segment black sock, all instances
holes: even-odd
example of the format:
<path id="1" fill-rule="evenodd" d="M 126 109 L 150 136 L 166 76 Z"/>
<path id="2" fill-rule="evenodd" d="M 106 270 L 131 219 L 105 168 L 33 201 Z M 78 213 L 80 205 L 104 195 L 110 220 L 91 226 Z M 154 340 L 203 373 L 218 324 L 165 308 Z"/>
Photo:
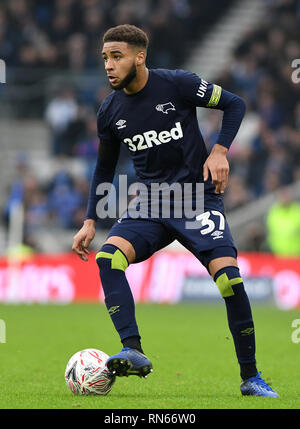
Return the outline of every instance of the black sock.
<path id="1" fill-rule="evenodd" d="M 135 302 L 128 282 L 125 273 L 125 269 L 128 264 L 126 257 L 116 246 L 109 244 L 104 244 L 96 259 L 98 266 L 99 266 L 100 276 L 105 297 L 105 303 L 113 323 L 120 336 L 121 341 L 126 338 L 135 336 L 139 337 L 139 332 L 135 317 Z M 120 264 L 121 260 L 125 265 Z"/>
<path id="2" fill-rule="evenodd" d="M 132 337 L 128 337 L 122 340 L 122 343 L 124 347 L 129 347 L 135 349 L 144 354 L 144 353 L 141 346 L 140 337 L 134 336 Z"/>
<path id="3" fill-rule="evenodd" d="M 247 364 L 240 364 L 240 375 L 243 381 L 244 381 L 252 377 L 256 376 L 258 372 L 255 363 L 249 363 Z"/>
<path id="4" fill-rule="evenodd" d="M 240 375 L 243 380 L 250 378 L 256 375 L 257 373 L 255 357 L 255 335 L 253 322 L 248 298 L 244 289 L 243 283 L 232 286 L 235 295 L 224 299 L 226 305 L 229 327 L 231 331 L 233 338 L 238 359 L 240 366 Z"/>
<path id="5" fill-rule="evenodd" d="M 228 323 L 234 342 L 237 357 L 240 367 L 240 374 L 242 379 L 245 380 L 254 376 L 257 374 L 255 355 L 255 333 L 250 303 L 237 267 L 228 266 L 222 269 L 217 272 L 214 278 L 220 290 L 225 302 L 227 313 Z"/>

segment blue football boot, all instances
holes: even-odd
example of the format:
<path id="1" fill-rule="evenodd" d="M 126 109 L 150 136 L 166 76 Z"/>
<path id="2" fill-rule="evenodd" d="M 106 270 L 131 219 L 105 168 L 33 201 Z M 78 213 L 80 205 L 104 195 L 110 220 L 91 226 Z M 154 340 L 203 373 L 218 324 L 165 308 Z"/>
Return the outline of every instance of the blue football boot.
<path id="1" fill-rule="evenodd" d="M 153 371 L 152 364 L 146 356 L 137 350 L 127 347 L 122 349 L 120 353 L 112 356 L 107 360 L 107 367 L 111 374 L 115 376 L 124 376 L 135 375 L 146 378 L 147 374 Z"/>
<path id="2" fill-rule="evenodd" d="M 242 395 L 249 396 L 274 397 L 273 398 L 279 397 L 279 395 L 266 383 L 264 379 L 260 376 L 261 372 L 260 371 L 257 375 L 246 380 L 241 382 L 240 388 Z"/>

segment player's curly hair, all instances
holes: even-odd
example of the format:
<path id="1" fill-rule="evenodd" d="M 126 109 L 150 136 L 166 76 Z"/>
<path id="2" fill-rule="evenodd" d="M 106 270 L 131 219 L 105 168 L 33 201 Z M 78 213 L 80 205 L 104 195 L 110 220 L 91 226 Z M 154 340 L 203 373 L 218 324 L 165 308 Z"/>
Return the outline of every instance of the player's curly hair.
<path id="1" fill-rule="evenodd" d="M 147 50 L 149 44 L 149 40 L 145 32 L 139 28 L 133 25 L 127 24 L 122 24 L 124 25 L 119 25 L 111 28 L 107 30 L 103 37 L 103 43 L 108 42 L 125 42 L 130 45 L 143 48 Z"/>

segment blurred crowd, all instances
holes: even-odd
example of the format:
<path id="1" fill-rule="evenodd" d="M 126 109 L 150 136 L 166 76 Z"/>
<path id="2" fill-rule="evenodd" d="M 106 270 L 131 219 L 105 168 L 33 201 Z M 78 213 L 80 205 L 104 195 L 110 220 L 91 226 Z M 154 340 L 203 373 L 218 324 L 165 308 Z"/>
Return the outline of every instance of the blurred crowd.
<path id="1" fill-rule="evenodd" d="M 227 210 L 235 209 L 254 199 L 300 179 L 300 81 L 292 78 L 294 70 L 292 63 L 294 59 L 300 59 L 300 3 L 295 0 L 281 0 L 269 2 L 273 5 L 262 24 L 256 29 L 246 34 L 244 38 L 234 52 L 234 58 L 229 69 L 223 70 L 217 81 L 222 87 L 243 97 L 247 104 L 247 113 L 237 138 L 229 153 L 231 169 L 230 181 L 225 198 L 225 203 Z M 209 146 L 215 143 L 219 124 L 216 112 L 210 110 L 209 130 L 207 129 L 206 140 Z"/>
<path id="2" fill-rule="evenodd" d="M 166 67 L 173 68 L 183 63 L 193 46 L 193 41 L 201 36 L 218 18 L 233 0 L 218 0 L 218 8 L 215 8 L 214 3 L 207 0 L 201 2 L 200 8 L 198 0 L 26 0 L 0 0 L 0 56 L 7 64 L 7 84 L 3 96 L 7 108 L 0 110 L 1 116 L 10 114 L 20 119 L 40 117 L 49 98 L 53 98 L 53 90 L 75 80 L 76 95 L 80 102 L 92 103 L 94 98 L 93 94 L 98 93 L 98 87 L 103 82 L 103 67 L 100 53 L 102 36 L 108 28 L 119 24 L 130 23 L 141 27 L 148 35 L 151 41 L 151 49 L 148 55 L 148 66 L 153 67 Z"/>
<path id="3" fill-rule="evenodd" d="M 0 58 L 4 59 L 11 66 L 34 69 L 43 68 L 68 69 L 72 71 L 80 71 L 98 66 L 100 42 L 105 31 L 112 26 L 125 23 L 134 24 L 144 29 L 151 39 L 152 48 L 149 57 L 149 61 L 154 64 L 161 64 L 172 67 L 182 62 L 186 54 L 186 49 L 177 49 L 184 43 L 187 47 L 187 42 L 197 35 L 221 13 L 223 7 L 230 3 L 230 0 L 218 0 L 218 11 L 211 2 L 203 2 L 200 8 L 198 0 L 137 0 L 81 0 L 2 0 L 0 6 Z"/>
<path id="4" fill-rule="evenodd" d="M 41 229 L 61 228 L 68 230 L 81 228 L 86 212 L 90 183 L 96 160 L 96 142 L 93 134 L 88 141 L 78 145 L 78 154 L 80 151 L 81 163 L 80 174 L 74 172 L 70 164 L 63 162 L 61 167 L 56 168 L 50 180 L 39 180 L 38 175 L 33 173 L 27 154 L 21 154 L 17 162 L 13 181 L 8 192 L 8 198 L 4 210 L 4 220 L 7 226 L 14 208 L 22 204 L 24 209 L 25 223 L 25 236 L 32 236 Z M 128 160 L 125 150 L 121 149 L 117 171 L 120 174 L 126 174 L 128 185 L 135 181 L 135 175 L 132 164 Z M 107 218 L 98 221 L 99 227 L 105 229 L 110 228 L 116 219 Z M 119 186 L 118 176 L 116 173 L 114 181 L 117 198 Z"/>
<path id="5" fill-rule="evenodd" d="M 227 212 L 242 207 L 247 203 L 273 191 L 280 192 L 288 185 L 300 180 L 300 69 L 296 73 L 293 64 L 295 59 L 300 59 L 300 3 L 296 0 L 270 0 L 270 9 L 263 23 L 257 28 L 247 33 L 236 48 L 230 67 L 222 71 L 217 81 L 224 88 L 243 97 L 247 104 L 247 114 L 229 154 L 231 172 L 224 201 Z M 278 201 L 270 210 L 264 223 L 259 221 L 249 225 L 245 242 L 245 250 L 270 250 L 275 253 L 300 254 L 300 228 L 298 220 L 300 203 L 291 201 L 283 204 L 284 209 L 280 213 L 285 213 L 292 232 L 288 237 L 288 241 L 298 242 L 294 246 L 284 243 L 283 235 L 273 240 L 273 236 L 278 236 L 283 227 L 276 223 L 276 228 L 271 227 L 274 223 L 270 221 L 271 215 L 281 208 L 279 196 Z M 209 148 L 216 142 L 220 125 L 220 114 L 210 109 L 202 125 L 205 132 L 205 139 Z M 297 215 L 292 215 L 293 210 Z"/>
<path id="6" fill-rule="evenodd" d="M 297 0 L 275 0 L 268 2 L 270 9 L 262 25 L 245 35 L 234 52 L 234 57 L 229 68 L 222 71 L 215 82 L 227 90 L 241 95 L 247 103 L 247 114 L 241 130 L 229 153 L 231 171 L 229 183 L 224 198 L 226 211 L 233 210 L 271 191 L 275 191 L 300 179 L 300 84 L 292 80 L 292 60 L 300 57 L 300 8 Z M 150 65 L 179 68 L 184 67 L 182 49 L 176 49 L 176 43 L 182 42 L 183 32 L 185 43 L 196 33 L 197 18 L 202 11 L 195 0 L 140 0 L 138 9 L 131 0 L 114 1 L 114 7 L 109 0 L 59 0 L 51 2 L 43 1 L 10 0 L 5 7 L 0 5 L 0 42 L 6 38 L 19 48 L 15 51 L 9 43 L 0 44 L 0 58 L 4 53 L 19 67 L 51 66 L 74 69 L 98 66 L 97 50 L 101 34 L 110 26 L 125 22 L 137 24 L 147 31 L 151 36 Z M 105 85 L 99 87 L 92 98 L 82 99 L 71 85 L 59 90 L 46 106 L 44 116 L 51 134 L 50 149 L 52 156 L 59 158 L 80 158 L 85 166 L 85 174 L 81 177 L 74 177 L 66 171 L 59 171 L 53 178 L 51 183 L 41 186 L 23 161 L 18 164 L 18 175 L 10 191 L 5 213 L 6 221 L 14 201 L 24 200 L 26 209 L 26 224 L 29 231 L 49 225 L 71 229 L 80 227 L 85 213 L 90 181 L 97 153 L 98 144 L 95 114 L 100 103 L 111 90 Z M 200 124 L 209 150 L 215 142 L 220 128 L 220 111 L 207 109 L 204 124 Z M 252 237 L 248 250 L 270 250 L 264 229 L 254 226 L 248 235 Z M 130 179 L 134 180 L 134 173 L 127 155 L 122 149 L 117 172 L 121 174 L 130 172 Z M 110 227 L 110 221 L 102 221 L 99 226 L 105 228 Z M 4 25 L 8 16 L 12 25 Z M 168 45 L 170 38 L 176 42 Z"/>

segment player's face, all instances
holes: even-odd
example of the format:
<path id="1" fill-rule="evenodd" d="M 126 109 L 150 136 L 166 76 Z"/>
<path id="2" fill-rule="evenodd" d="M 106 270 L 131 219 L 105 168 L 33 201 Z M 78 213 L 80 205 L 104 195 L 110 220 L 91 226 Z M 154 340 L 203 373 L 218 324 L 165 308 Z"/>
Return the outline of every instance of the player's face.
<path id="1" fill-rule="evenodd" d="M 102 54 L 104 61 L 105 65 L 105 69 L 108 77 L 111 88 L 115 90 L 120 90 L 127 87 L 132 81 L 136 77 L 137 71 L 137 67 L 136 67 L 138 52 L 134 48 L 130 47 L 127 43 L 123 42 L 106 42 L 103 46 Z"/>

